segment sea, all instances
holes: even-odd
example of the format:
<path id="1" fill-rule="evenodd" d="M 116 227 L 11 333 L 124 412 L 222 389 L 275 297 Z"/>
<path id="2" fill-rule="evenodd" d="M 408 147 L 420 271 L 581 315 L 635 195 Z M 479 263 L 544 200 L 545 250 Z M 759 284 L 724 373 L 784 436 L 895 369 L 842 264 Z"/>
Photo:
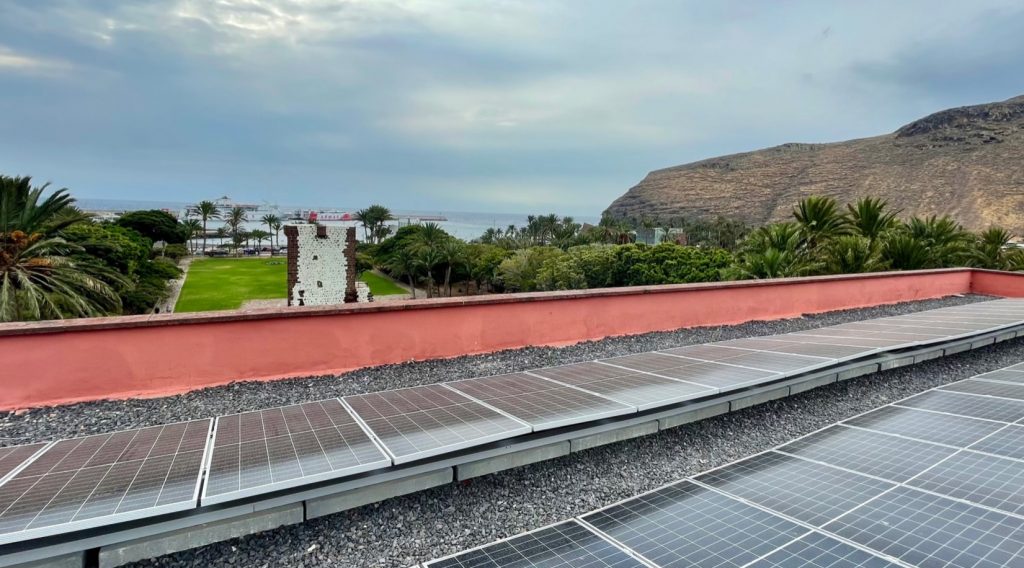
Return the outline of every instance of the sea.
<path id="1" fill-rule="evenodd" d="M 436 221 L 446 232 L 463 240 L 472 240 L 478 238 L 489 228 L 504 229 L 510 225 L 523 226 L 527 224 L 527 214 L 485 212 L 391 210 L 397 224 L 416 223 L 422 218 L 431 219 L 435 217 L 443 217 L 444 221 Z M 76 203 L 79 208 L 104 215 L 139 210 L 161 209 L 180 216 L 193 204 L 184 202 L 166 201 L 79 198 Z M 332 206 L 289 205 L 273 206 L 262 206 L 260 211 L 251 213 L 252 218 L 245 225 L 247 229 L 266 228 L 258 219 L 267 213 L 273 212 L 285 220 L 292 212 L 308 210 L 353 213 L 359 208 L 348 208 Z M 589 215 L 571 215 L 576 222 L 596 224 L 600 217 Z M 324 221 L 325 225 L 354 225 L 357 223 L 340 221 Z M 207 229 L 215 230 L 224 223 L 217 221 L 210 221 Z M 537 211 L 537 215 L 549 213 Z"/>

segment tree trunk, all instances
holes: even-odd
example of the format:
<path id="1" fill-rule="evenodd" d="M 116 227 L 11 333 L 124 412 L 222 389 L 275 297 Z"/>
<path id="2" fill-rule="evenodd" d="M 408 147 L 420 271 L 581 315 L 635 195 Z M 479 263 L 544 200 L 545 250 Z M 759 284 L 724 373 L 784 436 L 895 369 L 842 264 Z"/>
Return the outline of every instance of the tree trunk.
<path id="1" fill-rule="evenodd" d="M 206 247 L 207 231 L 207 223 L 205 218 L 203 221 L 203 232 L 202 251 L 205 256 Z"/>
<path id="2" fill-rule="evenodd" d="M 450 264 L 446 269 L 445 280 L 444 285 L 447 290 L 448 297 L 452 297 L 452 292 L 450 280 L 451 272 L 452 269 Z"/>
<path id="3" fill-rule="evenodd" d="M 412 299 L 416 299 L 416 295 L 415 282 L 414 282 L 412 273 L 410 272 L 408 275 L 409 282 L 412 295 Z"/>

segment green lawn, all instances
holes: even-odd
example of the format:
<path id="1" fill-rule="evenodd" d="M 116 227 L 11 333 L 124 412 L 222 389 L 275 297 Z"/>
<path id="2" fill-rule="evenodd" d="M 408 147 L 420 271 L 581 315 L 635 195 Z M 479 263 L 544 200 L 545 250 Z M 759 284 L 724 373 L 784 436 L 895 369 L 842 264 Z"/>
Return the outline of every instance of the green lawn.
<path id="1" fill-rule="evenodd" d="M 286 259 L 282 257 L 200 259 L 194 260 L 190 268 L 174 312 L 194 312 L 215 310 L 238 309 L 246 300 L 287 298 L 287 282 Z M 364 273 L 360 278 L 369 285 L 373 294 L 377 296 L 406 293 L 403 289 L 386 279 L 371 273 Z"/>
<path id="2" fill-rule="evenodd" d="M 399 286 L 389 279 L 371 272 L 365 272 L 359 277 L 362 281 L 368 284 L 374 296 L 378 296 L 400 294 L 404 294 L 408 293 L 405 289 Z"/>

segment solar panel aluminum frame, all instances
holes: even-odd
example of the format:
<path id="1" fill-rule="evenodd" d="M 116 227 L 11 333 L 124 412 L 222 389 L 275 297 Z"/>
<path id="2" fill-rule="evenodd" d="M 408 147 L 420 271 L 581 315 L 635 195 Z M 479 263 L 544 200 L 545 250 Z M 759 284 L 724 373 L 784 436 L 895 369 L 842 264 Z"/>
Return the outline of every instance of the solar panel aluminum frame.
<path id="1" fill-rule="evenodd" d="M 200 493 L 206 471 L 201 460 L 191 500 L 174 503 L 82 520 L 52 525 L 10 533 L 0 534 L 0 546 L 45 537 L 70 533 L 82 530 L 93 529 L 144 519 L 151 519 L 164 515 L 194 510 L 198 507 Z M 210 450 L 214 419 L 206 418 L 208 422 L 203 461 Z M 47 451 L 60 441 L 91 437 L 81 435 L 80 437 L 58 440 L 47 446 Z M 188 420 L 161 425 L 165 427 L 192 421 Z M 43 455 L 41 452 L 36 454 L 33 461 Z"/>
<path id="2" fill-rule="evenodd" d="M 47 450 L 57 442 L 54 441 L 47 442 L 33 454 L 5 475 L 0 478 L 0 485 L 2 485 L 10 479 L 12 478 L 28 466 Z"/>
<path id="3" fill-rule="evenodd" d="M 599 393 L 588 389 L 584 386 L 568 384 L 557 379 L 543 376 L 531 371 L 523 371 L 533 376 L 557 383 L 564 386 L 576 389 L 623 404 L 634 407 L 640 412 L 682 403 L 720 394 L 720 389 L 699 384 L 663 376 L 653 373 L 635 371 L 622 376 L 643 375 L 650 375 L 658 379 L 671 381 L 686 385 L 696 386 L 705 388 L 706 392 L 700 392 L 693 395 L 682 395 L 644 404 L 637 404 L 616 398 L 612 395 Z M 593 361 L 599 364 L 606 365 L 598 361 Z M 614 366 L 616 368 L 624 369 L 625 368 Z"/>
<path id="4" fill-rule="evenodd" d="M 352 415 L 360 429 L 364 432 L 373 445 L 381 452 L 385 459 L 375 462 L 371 462 L 338 471 L 333 471 L 296 478 L 207 497 L 208 485 L 205 481 L 205 476 L 200 498 L 200 505 L 210 505 L 229 502 L 255 496 L 330 480 L 341 479 L 367 472 L 386 468 L 392 465 L 391 454 L 384 449 L 376 438 L 362 421 L 343 400 L 337 399 L 346 410 Z M 217 427 L 222 416 L 218 416 L 214 421 L 212 437 L 208 442 L 203 468 L 204 472 L 211 472 L 213 454 L 216 444 Z"/>

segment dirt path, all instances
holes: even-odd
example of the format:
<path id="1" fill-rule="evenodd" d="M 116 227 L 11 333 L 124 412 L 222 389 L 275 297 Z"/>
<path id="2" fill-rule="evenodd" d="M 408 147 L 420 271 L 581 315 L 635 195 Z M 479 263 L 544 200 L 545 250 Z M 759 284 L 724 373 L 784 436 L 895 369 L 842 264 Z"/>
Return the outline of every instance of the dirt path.
<path id="1" fill-rule="evenodd" d="M 189 267 L 195 257 L 191 256 L 183 257 L 179 262 L 178 266 L 182 271 L 180 278 L 171 281 L 169 285 L 169 292 L 166 298 L 158 303 L 157 307 L 161 313 L 170 313 L 174 311 L 177 302 L 180 296 L 182 288 L 187 277 Z"/>

